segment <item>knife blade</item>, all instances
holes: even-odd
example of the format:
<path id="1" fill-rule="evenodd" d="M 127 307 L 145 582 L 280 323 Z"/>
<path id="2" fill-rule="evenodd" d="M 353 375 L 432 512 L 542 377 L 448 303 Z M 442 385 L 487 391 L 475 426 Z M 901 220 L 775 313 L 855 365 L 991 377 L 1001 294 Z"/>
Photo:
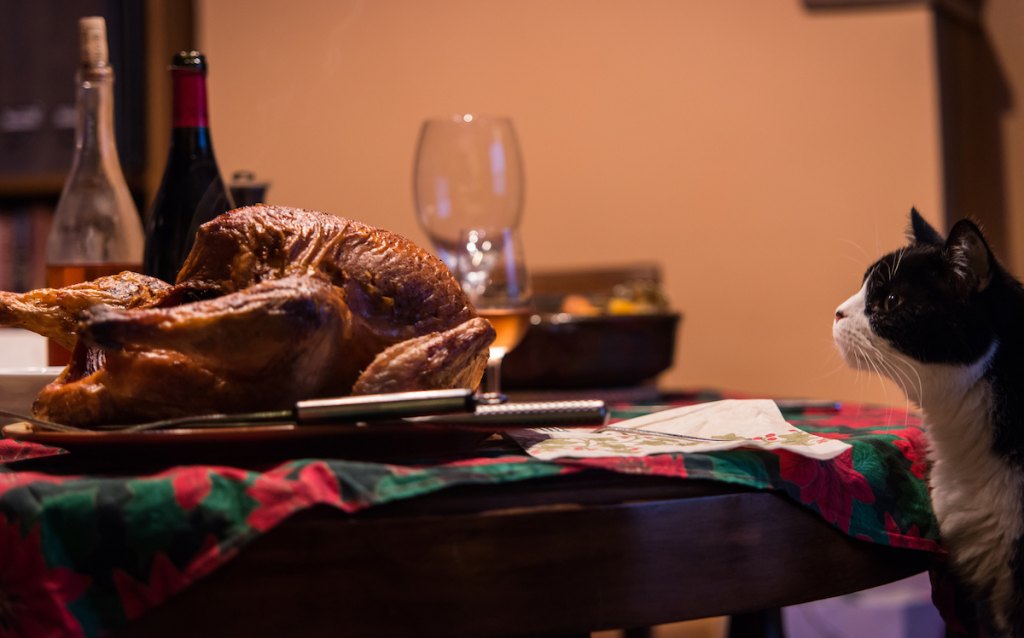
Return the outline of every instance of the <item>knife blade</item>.
<path id="1" fill-rule="evenodd" d="M 292 423 L 302 426 L 313 426 L 388 420 L 399 420 L 407 417 L 472 412 L 476 405 L 473 392 L 468 389 L 416 391 L 305 400 L 299 401 L 291 409 L 231 414 L 210 414 L 175 418 L 127 426 L 113 426 L 99 430 L 131 433 L 182 427 L 209 428 L 254 425 L 270 423 Z"/>

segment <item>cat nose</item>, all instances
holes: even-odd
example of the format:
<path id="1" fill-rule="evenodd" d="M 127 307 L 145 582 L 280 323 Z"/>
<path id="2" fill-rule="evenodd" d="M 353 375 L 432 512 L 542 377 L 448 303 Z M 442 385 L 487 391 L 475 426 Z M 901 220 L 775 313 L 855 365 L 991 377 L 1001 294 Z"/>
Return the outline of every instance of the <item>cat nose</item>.
<path id="1" fill-rule="evenodd" d="M 846 315 L 843 311 L 842 309 L 837 309 L 835 312 L 835 321 L 838 321 L 846 317 Z"/>

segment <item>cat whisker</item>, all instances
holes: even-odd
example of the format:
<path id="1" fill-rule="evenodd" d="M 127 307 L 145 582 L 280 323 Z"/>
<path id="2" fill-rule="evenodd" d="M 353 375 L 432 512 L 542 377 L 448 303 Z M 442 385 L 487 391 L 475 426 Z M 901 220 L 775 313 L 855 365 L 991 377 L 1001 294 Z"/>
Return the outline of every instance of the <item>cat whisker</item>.
<path id="1" fill-rule="evenodd" d="M 894 382 L 902 392 L 906 409 L 909 413 L 914 399 L 919 401 L 923 391 L 923 384 L 919 373 L 914 365 L 904 356 L 895 352 L 883 352 L 877 345 L 865 340 L 863 344 L 867 354 L 877 366 L 876 369 Z"/>
<path id="2" fill-rule="evenodd" d="M 917 402 L 921 402 L 923 400 L 924 388 L 920 374 L 915 366 L 907 358 L 900 355 L 895 355 L 895 362 L 901 363 L 909 372 L 913 373 L 916 380 L 915 388 L 916 392 L 915 397 Z M 909 392 L 908 394 L 908 400 L 910 397 Z M 908 383 L 910 380 L 908 377 Z"/>
<path id="3" fill-rule="evenodd" d="M 866 262 L 870 262 L 871 257 L 864 247 L 850 239 L 845 237 L 841 237 L 837 239 L 846 244 L 855 248 L 860 252 L 863 259 L 862 263 Z"/>
<path id="4" fill-rule="evenodd" d="M 842 242 L 858 250 L 860 254 L 860 256 L 843 255 L 847 258 L 853 261 L 862 268 L 864 263 L 869 263 L 872 261 L 871 257 L 863 246 L 847 238 L 837 238 Z"/>
<path id="5" fill-rule="evenodd" d="M 905 378 L 900 370 L 897 369 L 882 350 L 875 345 L 869 343 L 868 347 L 870 348 L 874 358 L 882 368 L 890 373 L 887 376 L 900 385 L 901 389 L 905 391 L 907 387 L 903 382 Z"/>
<path id="6" fill-rule="evenodd" d="M 839 359 L 832 368 L 823 372 L 820 377 L 822 379 L 828 379 L 847 370 L 849 368 L 842 359 Z M 858 370 L 857 373 L 862 372 Z"/>
<path id="7" fill-rule="evenodd" d="M 909 373 L 913 373 L 916 378 L 916 383 L 914 387 L 920 393 L 922 387 L 920 375 L 912 364 L 907 358 L 897 352 L 883 353 L 875 346 L 880 358 L 887 363 L 887 367 L 892 370 L 894 374 L 898 374 L 909 383 L 911 381 Z M 911 387 L 908 385 L 903 388 L 908 391 Z M 901 364 L 904 368 L 899 368 Z"/>
<path id="8" fill-rule="evenodd" d="M 869 342 L 865 341 L 864 344 L 865 348 L 861 349 L 868 363 L 874 371 L 876 379 L 879 381 L 884 396 L 888 397 L 889 393 L 890 387 L 885 384 L 885 379 L 890 379 L 899 386 L 901 381 L 889 374 L 885 374 L 883 367 L 886 362 L 884 356 L 878 348 Z M 904 390 L 904 396 L 906 395 Z"/>
<path id="9" fill-rule="evenodd" d="M 907 373 L 899 368 L 893 361 L 889 361 L 881 357 L 878 362 L 891 372 L 890 377 L 901 389 L 905 398 L 905 408 L 908 413 L 911 408 L 909 385 L 912 381 Z M 889 412 L 887 418 L 886 426 L 892 424 L 893 413 Z"/>
<path id="10" fill-rule="evenodd" d="M 871 356 L 872 352 L 866 350 L 864 354 L 867 360 L 867 363 L 874 372 L 874 378 L 878 379 L 883 394 L 888 397 L 889 395 L 889 387 L 887 386 L 885 381 L 888 377 L 884 374 L 879 366 L 879 358 L 875 356 Z"/>
<path id="11" fill-rule="evenodd" d="M 904 255 L 905 253 L 905 248 L 901 248 L 897 251 L 895 264 L 892 270 L 892 274 L 895 275 L 898 271 Z"/>
<path id="12" fill-rule="evenodd" d="M 884 361 L 883 365 L 888 372 L 887 376 L 899 387 L 905 397 L 910 396 L 910 380 L 904 372 L 895 367 L 890 363 Z"/>
<path id="13" fill-rule="evenodd" d="M 859 344 L 855 344 L 854 347 L 857 353 L 858 360 L 867 365 L 874 372 L 873 376 L 881 381 L 881 377 L 884 377 L 873 359 L 870 355 L 870 352 L 864 348 Z M 885 389 L 884 383 L 881 383 L 883 390 Z"/>
<path id="14" fill-rule="evenodd" d="M 885 353 L 876 345 L 870 343 L 871 352 L 876 360 L 878 361 L 880 367 L 889 372 L 886 376 L 891 378 L 896 377 L 900 377 L 897 379 L 892 379 L 898 383 L 903 380 L 901 373 L 893 367 L 891 361 L 887 359 Z M 900 384 L 901 389 L 906 389 L 906 386 Z"/>
<path id="15" fill-rule="evenodd" d="M 825 379 L 833 376 L 850 368 L 849 367 L 838 351 L 834 339 L 823 340 L 822 345 L 824 352 L 823 362 L 830 358 L 835 363 L 831 368 L 822 372 L 820 378 Z"/>
<path id="16" fill-rule="evenodd" d="M 859 267 L 863 268 L 863 261 L 856 257 L 851 255 L 843 255 L 843 258 L 850 262 L 855 264 Z"/>

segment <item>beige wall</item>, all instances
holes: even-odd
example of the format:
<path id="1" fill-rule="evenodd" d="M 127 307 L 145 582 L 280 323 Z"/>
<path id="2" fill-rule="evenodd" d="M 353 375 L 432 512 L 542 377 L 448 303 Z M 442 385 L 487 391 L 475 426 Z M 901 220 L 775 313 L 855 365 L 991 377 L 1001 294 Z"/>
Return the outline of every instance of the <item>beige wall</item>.
<path id="1" fill-rule="evenodd" d="M 658 260 L 664 265 L 667 293 L 685 316 L 675 368 L 662 379 L 666 385 L 717 386 L 745 392 L 903 402 L 897 391 L 869 376 L 845 370 L 830 342 L 833 308 L 859 286 L 863 269 L 881 252 L 899 246 L 911 204 L 937 221 L 941 200 L 936 92 L 930 17 L 925 8 L 809 14 L 797 0 L 378 0 L 328 0 L 297 2 L 199 0 L 199 43 L 209 56 L 214 140 L 223 173 L 249 168 L 273 181 L 270 202 L 316 208 L 384 226 L 424 242 L 414 219 L 410 190 L 412 154 L 422 117 L 468 110 L 512 115 L 524 150 L 527 187 L 524 232 L 529 259 L 538 267 Z"/>

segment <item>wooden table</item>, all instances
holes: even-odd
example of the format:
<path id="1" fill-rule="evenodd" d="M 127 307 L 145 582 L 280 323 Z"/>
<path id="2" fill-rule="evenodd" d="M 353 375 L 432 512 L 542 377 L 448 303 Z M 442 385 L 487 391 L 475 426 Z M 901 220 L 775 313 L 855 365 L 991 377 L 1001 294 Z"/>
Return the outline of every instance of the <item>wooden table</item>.
<path id="1" fill-rule="evenodd" d="M 774 635 L 779 607 L 848 593 L 910 576 L 927 568 L 928 554 L 855 541 L 779 494 L 699 481 L 618 475 L 596 472 L 493 486 L 461 487 L 348 515 L 324 507 L 297 515 L 243 549 L 237 558 L 127 628 L 123 636 L 538 636 L 579 635 L 593 630 L 642 627 L 700 617 L 733 615 L 733 635 Z"/>

